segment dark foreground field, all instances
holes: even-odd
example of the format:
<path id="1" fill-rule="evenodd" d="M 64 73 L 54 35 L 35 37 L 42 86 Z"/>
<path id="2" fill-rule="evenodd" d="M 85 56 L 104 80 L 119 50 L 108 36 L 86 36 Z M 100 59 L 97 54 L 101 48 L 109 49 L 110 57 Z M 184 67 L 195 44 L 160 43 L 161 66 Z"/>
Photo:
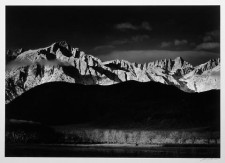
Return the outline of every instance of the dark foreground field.
<path id="1" fill-rule="evenodd" d="M 8 157 L 156 157 L 160 158 L 164 157 L 172 157 L 176 158 L 180 157 L 187 158 L 220 158 L 220 145 L 219 132 L 213 131 L 209 132 L 208 129 L 171 130 L 160 130 L 116 129 L 93 129 L 83 126 L 74 125 L 64 126 L 47 126 L 30 122 L 11 120 L 7 122 L 6 129 L 6 137 L 5 156 Z"/>
<path id="2" fill-rule="evenodd" d="M 216 90 L 200 93 L 186 93 L 173 86 L 165 85 L 158 83 L 151 82 L 147 83 L 140 83 L 132 81 L 110 86 L 100 86 L 96 85 L 90 86 L 58 82 L 45 84 L 36 87 L 24 93 L 6 106 L 5 156 L 13 156 L 72 157 L 175 157 L 198 158 L 216 158 L 220 157 L 220 91 Z M 95 144 L 105 144 L 100 146 Z M 89 144 L 85 146 L 80 144 Z"/>
<path id="3" fill-rule="evenodd" d="M 6 147 L 5 156 L 8 157 L 144 157 L 167 158 L 220 158 L 220 149 L 219 145 L 213 145 L 207 146 L 203 145 L 195 146 L 182 146 L 178 145 L 169 146 L 171 145 L 165 146 L 146 146 L 124 145 L 84 145 L 79 145 L 7 145 Z"/>

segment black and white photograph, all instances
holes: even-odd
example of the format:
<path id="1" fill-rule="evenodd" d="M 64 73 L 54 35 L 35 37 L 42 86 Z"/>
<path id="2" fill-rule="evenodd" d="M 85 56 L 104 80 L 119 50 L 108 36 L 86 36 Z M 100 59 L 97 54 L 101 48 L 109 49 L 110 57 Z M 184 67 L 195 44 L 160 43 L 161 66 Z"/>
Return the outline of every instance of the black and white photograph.
<path id="1" fill-rule="evenodd" d="M 221 87 L 220 76 L 221 58 L 220 54 L 221 22 L 220 5 L 130 5 L 5 5 L 5 58 L 4 85 L 5 89 L 4 118 L 4 157 L 41 157 L 56 158 L 60 157 L 85 158 L 211 158 L 217 159 L 221 158 Z"/>

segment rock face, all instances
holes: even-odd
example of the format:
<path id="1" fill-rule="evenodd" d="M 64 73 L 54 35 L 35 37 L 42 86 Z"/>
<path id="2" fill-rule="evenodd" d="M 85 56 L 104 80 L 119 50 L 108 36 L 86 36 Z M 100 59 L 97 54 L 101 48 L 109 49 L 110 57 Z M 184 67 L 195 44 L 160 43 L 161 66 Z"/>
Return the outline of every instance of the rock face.
<path id="1" fill-rule="evenodd" d="M 188 88 L 195 91 L 196 92 L 202 92 L 207 91 L 213 89 L 220 89 L 220 59 L 212 59 L 206 63 L 200 65 L 195 67 L 195 69 L 189 73 L 183 76 L 180 80 L 181 81 L 185 82 Z"/>
<path id="2" fill-rule="evenodd" d="M 20 48 L 22 49 L 11 50 L 7 50 L 6 53 L 6 63 L 10 62 L 11 61 L 17 57 L 17 56 L 23 52 L 24 52 L 24 49 Z"/>
<path id="3" fill-rule="evenodd" d="M 25 51 L 22 50 L 17 53 L 13 53 L 13 57 L 10 62 L 6 65 L 6 103 L 8 103 L 24 92 L 38 85 L 49 82 L 60 81 L 71 83 L 78 83 L 86 85 L 109 85 L 132 80 L 142 82 L 154 81 L 169 85 L 174 85 L 187 92 L 200 92 L 212 89 L 219 89 L 220 87 L 219 83 L 220 79 L 219 72 L 220 74 L 220 60 L 211 60 L 204 64 L 194 67 L 180 57 L 175 58 L 174 60 L 168 59 L 142 64 L 132 63 L 122 60 L 116 60 L 103 62 L 99 59 L 91 55 L 88 55 L 81 51 L 77 48 L 73 48 L 64 41 L 60 42 L 57 42 L 45 48 Z"/>

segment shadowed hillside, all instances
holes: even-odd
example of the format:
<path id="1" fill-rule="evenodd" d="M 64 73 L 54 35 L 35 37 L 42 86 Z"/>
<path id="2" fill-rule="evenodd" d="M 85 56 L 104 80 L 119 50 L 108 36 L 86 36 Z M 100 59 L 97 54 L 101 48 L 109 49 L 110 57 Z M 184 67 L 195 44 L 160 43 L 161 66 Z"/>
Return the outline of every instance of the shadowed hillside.
<path id="1" fill-rule="evenodd" d="M 123 128 L 132 127 L 163 129 L 172 129 L 206 127 L 215 128 L 219 129 L 220 115 L 220 91 L 210 91 L 202 93 L 186 93 L 173 86 L 170 86 L 152 82 L 148 83 L 142 83 L 131 81 L 110 86 L 88 85 L 72 84 L 60 82 L 47 83 L 36 87 L 26 92 L 6 106 L 6 118 L 10 118 L 35 121 L 47 124 L 87 124 L 91 126 L 97 126 L 106 127 L 115 126 Z"/>

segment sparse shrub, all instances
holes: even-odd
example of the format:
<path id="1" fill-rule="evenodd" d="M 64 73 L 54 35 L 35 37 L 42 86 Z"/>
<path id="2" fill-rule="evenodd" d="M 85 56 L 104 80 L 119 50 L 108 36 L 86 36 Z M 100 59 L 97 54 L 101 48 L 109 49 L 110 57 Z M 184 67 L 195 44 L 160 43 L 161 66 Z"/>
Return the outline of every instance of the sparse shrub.
<path id="1" fill-rule="evenodd" d="M 109 135 L 109 130 L 105 130 L 104 132 L 103 130 L 103 141 L 104 143 L 108 143 L 109 141 L 110 133 Z"/>
<path id="2" fill-rule="evenodd" d="M 143 131 L 141 132 L 140 133 L 140 138 L 139 143 L 142 144 L 149 144 L 150 140 L 149 142 L 148 133 L 149 132 Z"/>
<path id="3" fill-rule="evenodd" d="M 125 143 L 128 144 L 129 136 L 129 134 L 127 133 L 125 133 Z"/>
<path id="4" fill-rule="evenodd" d="M 178 142 L 179 144 L 180 137 L 180 133 L 178 131 L 174 131 L 170 133 L 169 138 L 173 139 L 175 141 L 173 142 L 177 144 Z"/>
<path id="5" fill-rule="evenodd" d="M 186 142 L 189 138 L 190 137 L 190 133 L 186 132 L 182 132 L 181 134 L 180 141 L 181 139 L 181 144 L 186 144 Z"/>
<path id="6" fill-rule="evenodd" d="M 120 144 L 125 143 L 126 143 L 125 134 L 126 133 L 120 130 L 118 132 L 117 130 L 116 137 L 116 142 Z"/>

